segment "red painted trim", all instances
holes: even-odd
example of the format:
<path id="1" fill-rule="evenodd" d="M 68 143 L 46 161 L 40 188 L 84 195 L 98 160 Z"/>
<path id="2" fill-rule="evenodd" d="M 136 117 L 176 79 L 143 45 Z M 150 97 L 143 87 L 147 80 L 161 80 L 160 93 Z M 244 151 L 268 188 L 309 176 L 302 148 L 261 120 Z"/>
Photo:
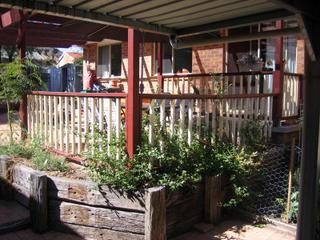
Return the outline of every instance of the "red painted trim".
<path id="1" fill-rule="evenodd" d="M 21 137 L 23 140 L 27 138 L 28 123 L 27 114 L 27 100 L 26 96 L 23 96 L 23 98 L 20 103 L 19 110 L 19 116 L 21 123 Z M 19 24 L 17 40 L 17 44 L 19 55 L 20 61 L 23 62 L 25 58 L 26 54 L 26 49 L 25 32 L 24 23 L 22 19 L 19 19 Z M 22 16 L 23 14 L 20 10 L 18 14 Z"/>
<path id="2" fill-rule="evenodd" d="M 303 74 L 295 73 L 284 72 L 283 74 L 289 76 L 303 77 Z"/>
<path id="3" fill-rule="evenodd" d="M 4 28 L 8 27 L 12 25 L 20 22 L 23 18 L 24 17 L 23 12 L 17 9 L 10 9 L 10 10 L 6 12 L 1 15 L 1 27 Z"/>
<path id="4" fill-rule="evenodd" d="M 163 92 L 164 88 L 163 68 L 163 43 L 159 42 L 157 44 L 157 61 L 158 63 L 157 68 L 158 84 L 159 88 L 159 92 Z"/>
<path id="5" fill-rule="evenodd" d="M 57 96 L 76 97 L 89 97 L 108 98 L 126 98 L 128 94 L 124 93 L 88 93 L 70 92 L 58 92 L 40 91 L 33 91 L 32 94 L 34 95 L 53 96 Z"/>
<path id="6" fill-rule="evenodd" d="M 65 157 L 68 161 L 70 161 L 80 165 L 84 165 L 84 163 L 85 159 L 78 156 L 74 156 L 70 154 L 63 151 L 58 150 L 53 148 L 48 148 L 48 151 L 57 155 Z"/>
<path id="7" fill-rule="evenodd" d="M 298 88 L 298 109 L 300 112 L 299 111 L 300 116 L 301 114 L 300 104 L 303 103 L 303 93 L 302 88 L 303 90 L 303 84 L 302 79 L 303 81 L 303 75 L 301 75 L 300 77 L 299 75 Z"/>
<path id="8" fill-rule="evenodd" d="M 228 95 L 224 95 L 223 97 L 216 95 L 208 94 L 204 95 L 188 94 L 183 94 L 177 95 L 179 94 L 142 94 L 141 97 L 143 99 L 234 99 L 253 98 L 257 98 L 272 97 L 280 95 L 275 93 L 271 93 L 269 94 L 240 94 Z"/>
<path id="9" fill-rule="evenodd" d="M 130 28 L 128 30 L 128 92 L 126 104 L 126 137 L 127 151 L 130 158 L 132 158 L 138 147 L 141 141 L 141 108 L 142 102 L 140 98 L 139 91 L 139 41 L 138 37 L 139 35 L 138 31 Z"/>
<path id="10" fill-rule="evenodd" d="M 189 77 L 197 77 L 216 76 L 239 76 L 243 75 L 243 76 L 247 75 L 251 76 L 252 75 L 271 75 L 275 72 L 271 71 L 256 71 L 254 72 L 237 72 L 231 73 L 233 72 L 223 73 L 201 73 L 197 74 L 193 73 L 183 74 L 173 74 L 167 75 L 167 74 L 162 77 L 166 78 L 170 78 Z"/>
<path id="11" fill-rule="evenodd" d="M 277 37 L 275 40 L 275 58 L 276 68 L 273 74 L 273 93 L 279 93 L 279 94 L 275 100 L 273 106 L 273 113 L 275 125 L 278 125 L 281 119 L 282 119 L 283 97 L 282 92 L 283 94 L 283 78 L 284 74 L 283 53 L 283 37 Z M 283 24 L 282 20 L 278 20 L 280 21 L 276 21 L 276 28 L 280 30 L 283 26 Z"/>
<path id="12" fill-rule="evenodd" d="M 299 116 L 300 115 L 296 115 L 292 116 L 282 117 L 281 120 L 293 120 L 298 118 Z"/>

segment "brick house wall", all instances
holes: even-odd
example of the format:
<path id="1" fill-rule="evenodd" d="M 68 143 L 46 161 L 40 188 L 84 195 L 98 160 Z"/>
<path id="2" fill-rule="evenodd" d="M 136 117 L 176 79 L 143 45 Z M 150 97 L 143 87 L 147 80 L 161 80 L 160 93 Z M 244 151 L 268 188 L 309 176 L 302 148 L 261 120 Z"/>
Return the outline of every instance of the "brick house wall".
<path id="1" fill-rule="evenodd" d="M 193 47 L 192 50 L 192 72 L 195 73 L 207 73 L 211 72 L 218 73 L 222 73 L 224 70 L 223 64 L 224 60 L 224 45 L 210 45 L 212 46 L 197 47 Z"/>
<path id="2" fill-rule="evenodd" d="M 224 73 L 225 49 L 224 45 L 209 45 L 211 46 L 195 47 L 192 48 L 192 73 L 208 73 L 212 72 L 217 73 Z M 155 64 L 153 55 L 154 53 L 154 43 L 145 43 L 144 48 L 144 55 L 143 60 L 144 70 L 143 75 L 145 92 L 155 92 L 157 87 L 157 78 L 155 75 L 154 68 Z M 84 55 L 83 75 L 86 76 L 88 67 L 95 70 L 97 66 L 97 60 L 98 44 L 89 44 L 84 47 L 83 57 Z M 122 62 L 121 63 L 121 77 L 115 78 L 124 85 L 125 92 L 127 88 L 126 80 L 128 75 L 128 44 L 124 42 L 121 45 Z M 301 39 L 297 39 L 297 73 L 303 74 L 304 70 L 304 41 Z M 110 79 L 98 79 L 104 85 L 108 85 Z M 142 45 L 141 44 L 139 53 L 141 54 Z M 140 64 L 142 58 L 140 56 Z M 141 63 L 140 68 L 141 70 Z"/>
<path id="3" fill-rule="evenodd" d="M 90 69 L 94 70 L 96 71 L 97 53 L 97 44 L 95 43 L 93 44 L 87 44 L 83 49 L 83 77 L 85 78 L 87 75 L 87 70 Z"/>
<path id="4" fill-rule="evenodd" d="M 305 43 L 303 39 L 302 38 L 298 38 L 300 39 L 297 39 L 297 73 L 302 74 L 304 74 L 304 65 Z"/>

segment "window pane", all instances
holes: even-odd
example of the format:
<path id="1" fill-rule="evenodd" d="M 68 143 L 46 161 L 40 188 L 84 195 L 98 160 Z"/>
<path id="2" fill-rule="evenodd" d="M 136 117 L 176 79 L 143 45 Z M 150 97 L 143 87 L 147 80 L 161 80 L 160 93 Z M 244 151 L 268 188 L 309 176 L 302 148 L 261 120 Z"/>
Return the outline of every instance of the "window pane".
<path id="1" fill-rule="evenodd" d="M 179 72 L 183 72 L 183 70 L 187 70 L 190 74 L 192 71 L 192 48 L 188 48 L 184 49 L 176 49 L 175 52 L 175 62 L 174 71 L 176 74 L 179 70 Z"/>
<path id="2" fill-rule="evenodd" d="M 109 77 L 109 46 L 102 46 L 104 47 L 99 47 L 98 52 L 98 61 L 97 72 L 99 77 L 105 78 Z"/>
<path id="3" fill-rule="evenodd" d="M 121 76 L 121 44 L 111 45 L 111 75 L 114 76 Z"/>
<path id="4" fill-rule="evenodd" d="M 163 73 L 172 73 L 172 48 L 170 44 L 168 43 L 164 43 L 163 46 Z"/>

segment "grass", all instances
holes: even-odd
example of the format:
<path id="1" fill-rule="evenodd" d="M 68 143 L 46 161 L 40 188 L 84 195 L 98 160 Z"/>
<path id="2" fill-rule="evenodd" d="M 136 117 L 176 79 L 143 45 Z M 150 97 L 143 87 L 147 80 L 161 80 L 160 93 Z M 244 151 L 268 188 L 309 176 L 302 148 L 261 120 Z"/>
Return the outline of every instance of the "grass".
<path id="1" fill-rule="evenodd" d="M 21 142 L 17 143 L 14 143 L 3 145 L 0 146 L 0 155 L 7 155 L 13 157 L 19 157 L 29 159 L 32 157 L 32 152 L 30 148 L 26 146 Z"/>
<path id="2" fill-rule="evenodd" d="M 29 144 L 22 142 L 9 144 L 0 146 L 0 155 L 7 155 L 13 157 L 19 157 L 23 158 L 30 159 L 33 167 L 38 170 L 43 171 L 58 171 L 62 172 L 67 170 L 67 167 L 65 163 L 65 158 L 57 156 L 49 152 L 45 149 L 41 147 L 42 145 L 40 140 L 34 140 Z"/>

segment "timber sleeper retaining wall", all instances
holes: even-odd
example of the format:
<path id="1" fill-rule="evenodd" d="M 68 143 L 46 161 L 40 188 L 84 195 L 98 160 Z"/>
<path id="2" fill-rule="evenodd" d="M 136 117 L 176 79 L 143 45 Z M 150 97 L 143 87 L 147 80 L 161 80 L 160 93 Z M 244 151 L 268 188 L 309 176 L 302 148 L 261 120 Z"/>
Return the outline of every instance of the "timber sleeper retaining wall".
<path id="1" fill-rule="evenodd" d="M 55 230 L 74 233 L 88 239 L 131 239 L 162 240 L 190 230 L 193 225 L 204 220 L 210 223 L 216 222 L 220 215 L 218 200 L 211 197 L 217 198 L 216 191 L 211 189 L 216 187 L 214 181 L 209 184 L 201 184 L 195 191 L 167 193 L 164 187 L 156 187 L 133 193 L 122 191 L 106 186 L 101 186 L 89 181 L 47 176 L 46 174 L 20 164 L 13 164 L 9 158 L 0 158 L 1 188 L 0 196 L 7 197 L 10 193 L 9 188 L 11 188 L 11 197 L 30 209 L 31 225 L 35 232 L 44 232 L 49 228 Z"/>

